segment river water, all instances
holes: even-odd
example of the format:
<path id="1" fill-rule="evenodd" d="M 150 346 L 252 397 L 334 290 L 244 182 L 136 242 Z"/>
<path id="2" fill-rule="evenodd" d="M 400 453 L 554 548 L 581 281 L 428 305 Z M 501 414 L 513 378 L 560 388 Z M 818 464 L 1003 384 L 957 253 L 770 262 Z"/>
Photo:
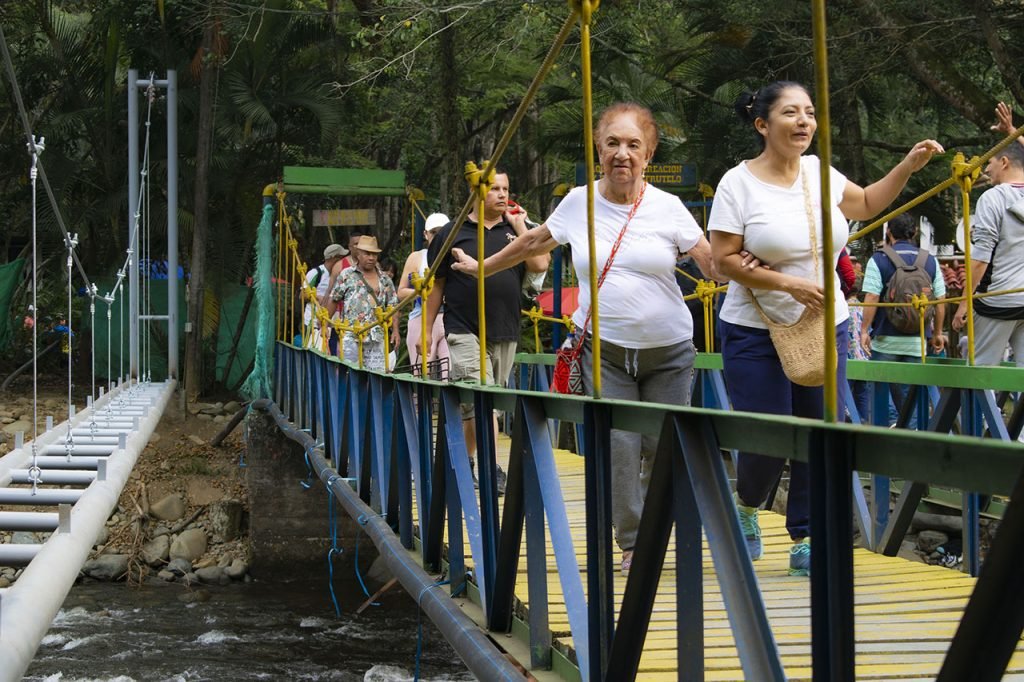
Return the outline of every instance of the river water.
<path id="1" fill-rule="evenodd" d="M 363 596 L 357 585 L 336 581 L 335 589 L 343 606 L 341 619 L 336 617 L 325 580 L 283 583 L 256 582 L 190 590 L 178 584 L 148 584 L 136 590 L 121 583 L 93 583 L 74 586 L 38 651 L 25 680 L 60 682 L 95 680 L 126 682 L 281 680 L 393 682 L 413 679 L 416 665 L 418 611 L 413 598 L 398 589 L 383 596 L 379 605 L 354 616 L 354 611 Z M 473 680 L 453 650 L 424 615 L 420 680 Z"/>

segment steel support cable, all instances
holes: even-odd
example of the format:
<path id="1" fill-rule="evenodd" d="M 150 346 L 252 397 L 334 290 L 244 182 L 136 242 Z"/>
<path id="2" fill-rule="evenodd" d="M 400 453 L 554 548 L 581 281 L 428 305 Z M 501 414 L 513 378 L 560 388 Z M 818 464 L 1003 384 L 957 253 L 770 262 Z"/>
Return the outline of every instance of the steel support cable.
<path id="1" fill-rule="evenodd" d="M 150 155 L 150 148 L 151 138 L 150 133 L 153 104 L 153 98 L 149 98 L 145 126 L 146 132 L 143 151 L 142 169 L 140 171 L 140 189 L 133 215 L 134 224 L 131 233 L 124 263 L 117 273 L 118 282 L 114 290 L 120 289 L 123 296 L 123 280 L 128 274 L 131 263 L 131 256 L 136 253 L 141 253 L 139 246 L 140 238 L 139 234 L 144 195 L 148 188 L 148 171 Z M 153 76 L 151 75 L 149 88 L 153 89 Z"/>
<path id="2" fill-rule="evenodd" d="M 90 323 L 90 367 L 91 371 L 90 390 L 90 408 L 94 404 L 97 398 L 96 393 L 95 347 L 95 309 L 96 289 L 94 284 L 88 293 L 89 299 Z M 90 428 L 93 433 L 91 435 L 95 436 L 95 408 L 90 411 Z"/>
<path id="3" fill-rule="evenodd" d="M 66 246 L 68 253 L 66 262 L 67 272 L 67 301 L 68 307 L 66 324 L 67 344 L 67 365 L 68 369 L 67 380 L 67 408 L 68 412 L 67 431 L 65 442 L 65 450 L 67 461 L 71 461 L 74 442 L 72 430 L 72 424 L 74 413 L 72 402 L 73 338 L 72 310 L 73 294 L 73 266 L 75 249 L 78 243 L 78 237 L 76 233 L 67 239 Z"/>
<path id="4" fill-rule="evenodd" d="M 144 326 L 145 332 L 142 357 L 145 365 L 145 372 L 140 372 L 140 376 L 144 376 L 147 383 L 151 380 L 151 318 L 152 313 L 151 298 L 151 293 L 153 266 L 151 243 L 151 182 L 146 182 L 142 188 L 144 225 L 140 246 L 143 257 L 139 263 L 145 263 L 146 275 L 143 281 L 143 309 L 147 318 Z M 155 73 L 151 71 L 147 93 L 147 98 L 150 104 L 155 100 L 155 89 L 153 83 L 155 79 Z M 151 157 L 147 154 L 144 162 L 147 179 L 151 170 Z M 147 140 L 150 136 L 151 121 L 148 117 L 145 123 Z M 140 335 L 143 333 L 140 327 Z"/>
<path id="5" fill-rule="evenodd" d="M 0 48 L 2 52 L 4 64 L 22 123 L 30 150 L 35 145 L 36 141 L 27 112 L 17 79 L 6 38 L 1 26 L 0 29 Z M 44 167 L 37 154 L 35 161 L 39 178 L 42 182 L 50 202 L 59 227 L 66 241 L 70 238 L 57 201 L 46 175 Z M 86 286 L 90 286 L 91 282 L 76 255 L 74 262 Z"/>
<path id="6" fill-rule="evenodd" d="M 583 125 L 587 188 L 586 193 L 587 231 L 588 245 L 590 300 L 590 324 L 592 359 L 592 396 L 600 400 L 602 393 L 600 322 L 598 298 L 599 291 L 594 213 L 595 191 L 594 170 L 593 107 L 591 60 L 591 42 L 590 27 L 593 13 L 599 4 L 596 0 L 571 0 L 570 5 L 579 16 L 580 24 L 581 58 L 581 75 L 583 102 Z M 585 336 L 588 330 L 584 329 L 580 331 Z M 578 342 L 585 343 L 585 337 Z"/>
<path id="7" fill-rule="evenodd" d="M 33 377 L 32 460 L 32 465 L 29 470 L 29 477 L 32 483 L 32 491 L 34 496 L 38 488 L 38 484 L 42 482 L 41 470 L 38 464 L 38 370 L 37 366 L 38 354 L 38 328 L 37 283 L 38 258 L 37 251 L 37 192 L 38 158 L 44 147 L 43 140 L 36 141 L 34 136 L 27 147 L 32 158 L 30 171 L 32 215 L 32 354 Z M 4 48 L 6 53 L 6 42 Z"/>
<path id="8" fill-rule="evenodd" d="M 824 344 L 825 354 L 824 413 L 823 417 L 826 422 L 835 422 L 837 418 L 837 350 L 835 342 L 835 277 L 831 275 L 834 268 L 831 199 L 831 143 L 828 62 L 828 54 L 826 40 L 825 0 L 813 0 L 812 4 L 816 91 L 818 98 L 815 108 L 815 115 L 818 126 L 818 153 L 820 160 L 820 197 L 822 240 L 821 244 L 824 286 Z"/>

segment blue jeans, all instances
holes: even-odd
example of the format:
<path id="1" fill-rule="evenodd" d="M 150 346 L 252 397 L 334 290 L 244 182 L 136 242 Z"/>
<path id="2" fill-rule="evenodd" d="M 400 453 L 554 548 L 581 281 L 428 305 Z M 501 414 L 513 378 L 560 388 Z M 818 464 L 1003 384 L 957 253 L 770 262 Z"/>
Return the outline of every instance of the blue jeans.
<path id="1" fill-rule="evenodd" d="M 786 377 L 767 330 L 737 325 L 721 320 L 719 324 L 725 381 L 733 409 L 754 412 L 822 419 L 824 410 L 823 388 L 795 385 Z M 738 497 L 743 505 L 758 507 L 764 503 L 784 470 L 785 460 L 755 453 L 741 452 L 736 464 Z M 809 484 L 807 463 L 791 460 L 786 526 L 793 540 L 809 537 Z M 847 320 L 836 326 L 836 341 L 838 357 L 837 386 L 842 386 L 846 379 L 846 366 L 848 342 Z M 837 415 L 845 414 L 844 394 L 841 390 L 838 396 Z"/>
<path id="2" fill-rule="evenodd" d="M 888 385 L 890 386 L 889 412 L 889 420 L 888 422 L 890 426 L 896 424 L 898 420 L 900 408 L 905 400 L 908 388 L 906 385 L 892 383 Z M 886 353 L 872 350 L 870 358 L 871 361 L 897 362 L 910 363 L 920 363 L 921 357 L 907 355 Z M 862 417 L 865 423 L 870 423 L 866 417 Z"/>

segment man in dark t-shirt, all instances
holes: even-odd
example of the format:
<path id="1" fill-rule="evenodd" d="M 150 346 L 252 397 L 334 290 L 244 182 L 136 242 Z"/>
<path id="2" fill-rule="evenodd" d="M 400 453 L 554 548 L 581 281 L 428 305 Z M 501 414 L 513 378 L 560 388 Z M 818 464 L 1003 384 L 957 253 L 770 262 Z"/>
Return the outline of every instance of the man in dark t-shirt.
<path id="1" fill-rule="evenodd" d="M 427 303 L 426 329 L 430 330 L 443 300 L 445 308 L 445 331 L 450 353 L 450 380 L 480 381 L 480 353 L 477 278 L 452 269 L 453 258 L 450 248 L 446 253 L 441 251 L 455 224 L 449 222 L 433 239 L 428 251 L 428 263 L 439 263 L 433 290 Z M 487 277 L 485 283 L 487 361 L 486 382 L 504 386 L 508 381 L 520 332 L 520 294 L 525 272 L 546 272 L 551 258 L 546 254 L 528 259 L 520 265 Z M 484 243 L 485 257 L 497 253 L 527 229 L 524 211 L 509 212 L 509 181 L 506 173 L 497 171 L 484 202 Z M 478 252 L 478 208 L 474 208 L 460 229 L 450 247 L 461 249 L 476 258 Z M 471 463 L 475 461 L 476 441 L 472 407 L 463 405 L 463 428 Z"/>

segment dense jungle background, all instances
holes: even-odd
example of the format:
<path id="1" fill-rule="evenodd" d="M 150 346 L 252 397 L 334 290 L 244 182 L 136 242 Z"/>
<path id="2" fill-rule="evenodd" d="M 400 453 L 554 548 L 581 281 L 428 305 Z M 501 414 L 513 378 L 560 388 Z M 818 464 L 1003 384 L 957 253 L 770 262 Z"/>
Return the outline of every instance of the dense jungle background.
<path id="1" fill-rule="evenodd" d="M 466 195 L 461 171 L 465 161 L 487 159 L 567 14 L 566 2 L 551 0 L 155 0 L 21 0 L 0 6 L 0 19 L 34 131 L 46 137 L 45 168 L 65 220 L 80 239 L 79 255 L 91 277 L 111 277 L 122 262 L 127 244 L 127 69 L 138 68 L 142 77 L 177 69 L 180 89 L 179 123 L 181 264 L 191 276 L 189 305 L 203 312 L 202 343 L 191 349 L 192 395 L 220 380 L 208 359 L 217 347 L 220 290 L 244 282 L 252 271 L 252 247 L 264 185 L 277 181 L 285 165 L 396 169 L 425 194 L 424 208 L 456 214 Z M 919 138 L 937 138 L 951 151 L 980 154 L 999 139 L 990 129 L 997 100 L 1024 107 L 1024 4 L 1017 0 L 832 0 L 828 5 L 833 162 L 854 181 L 868 183 L 888 170 Z M 767 3 L 744 0 L 605 0 L 595 14 L 593 50 L 596 107 L 628 98 L 653 108 L 664 133 L 655 161 L 695 164 L 698 181 L 713 187 L 726 169 L 755 153 L 754 137 L 734 116 L 730 107 L 740 92 L 779 78 L 814 83 L 810 2 Z M 515 192 L 534 216 L 545 216 L 554 186 L 575 180 L 574 165 L 583 158 L 578 31 L 564 50 L 504 159 Z M 25 137 L 9 78 L 0 78 L 0 212 L 0 265 L 30 256 L 31 210 Z M 342 199 L 294 197 L 299 216 L 324 207 L 371 207 L 385 220 L 374 229 L 399 265 L 409 250 L 409 206 L 400 199 Z M 58 307 L 65 291 L 63 242 L 52 210 L 41 194 L 39 214 L 41 309 Z M 150 207 L 155 260 L 165 232 L 165 110 L 158 102 L 153 109 Z M 26 266 L 7 306 L 9 334 L 0 338 L 0 376 L 25 360 Z M 920 207 L 936 227 L 938 243 L 950 243 L 959 214 L 958 199 L 949 191 Z M 948 177 L 951 153 L 912 178 L 907 198 Z M 304 220 L 300 246 L 313 264 L 328 237 Z M 696 186 L 685 198 L 701 198 Z"/>

